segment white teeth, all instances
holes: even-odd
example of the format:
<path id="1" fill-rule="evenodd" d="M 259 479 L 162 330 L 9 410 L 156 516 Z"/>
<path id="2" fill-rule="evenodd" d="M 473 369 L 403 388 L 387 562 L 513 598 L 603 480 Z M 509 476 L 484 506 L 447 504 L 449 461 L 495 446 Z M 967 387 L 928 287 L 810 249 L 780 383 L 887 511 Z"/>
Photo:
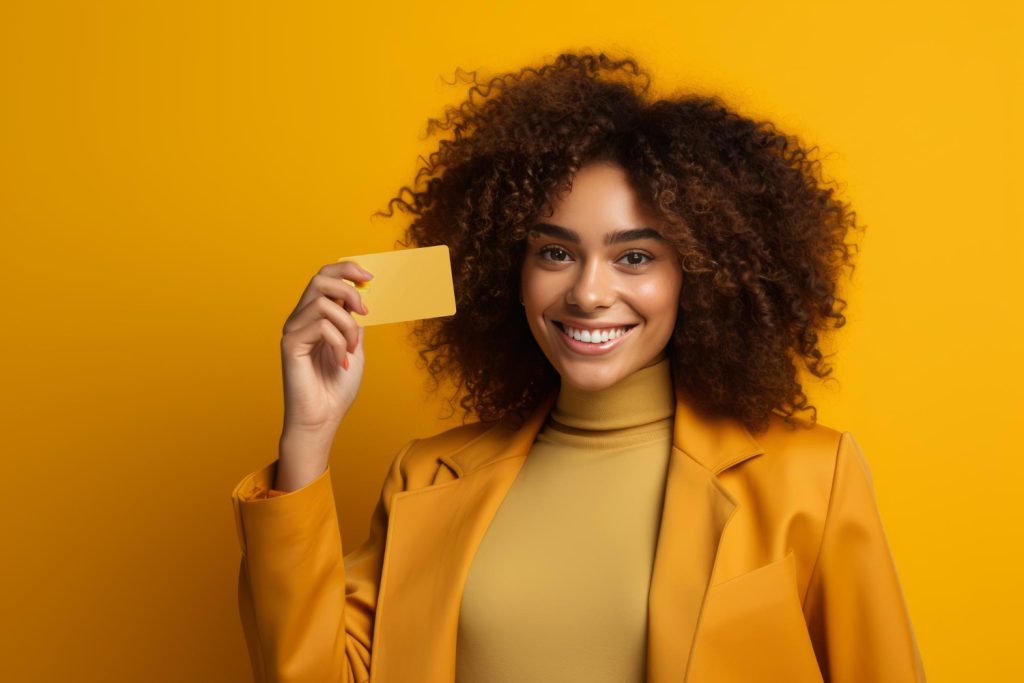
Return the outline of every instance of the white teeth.
<path id="1" fill-rule="evenodd" d="M 562 328 L 567 335 L 578 341 L 598 344 L 607 342 L 620 336 L 626 332 L 628 328 L 620 328 L 606 329 L 598 331 L 583 330 L 575 328 L 562 324 Z"/>

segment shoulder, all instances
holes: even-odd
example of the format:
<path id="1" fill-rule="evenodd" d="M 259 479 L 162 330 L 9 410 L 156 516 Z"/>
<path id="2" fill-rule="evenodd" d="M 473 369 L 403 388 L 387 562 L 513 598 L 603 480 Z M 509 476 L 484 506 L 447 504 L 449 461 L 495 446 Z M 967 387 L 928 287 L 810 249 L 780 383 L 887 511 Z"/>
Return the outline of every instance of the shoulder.
<path id="1" fill-rule="evenodd" d="M 775 498 L 786 507 L 793 506 L 815 512 L 815 516 L 823 515 L 832 489 L 840 447 L 845 440 L 850 438 L 849 433 L 829 425 L 797 419 L 795 425 L 786 422 L 781 416 L 773 414 L 767 428 L 752 435 L 762 449 L 761 454 L 744 462 L 729 477 L 729 470 L 724 474 L 746 493 L 759 497 Z"/>
<path id="2" fill-rule="evenodd" d="M 803 419 L 793 418 L 794 424 L 787 423 L 781 416 L 773 414 L 767 428 L 753 435 L 764 451 L 760 459 L 765 467 L 827 468 L 834 463 L 841 440 L 845 432 L 838 428 L 818 422 L 814 423 Z"/>

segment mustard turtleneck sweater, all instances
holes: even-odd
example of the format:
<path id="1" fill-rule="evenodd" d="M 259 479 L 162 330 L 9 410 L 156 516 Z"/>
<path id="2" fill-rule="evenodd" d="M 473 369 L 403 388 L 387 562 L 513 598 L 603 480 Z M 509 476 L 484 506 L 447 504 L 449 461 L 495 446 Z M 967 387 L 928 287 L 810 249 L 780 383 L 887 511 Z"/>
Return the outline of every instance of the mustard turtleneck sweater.
<path id="1" fill-rule="evenodd" d="M 656 363 L 635 372 L 612 387 L 590 393 L 564 384 L 520 471 L 496 513 L 474 557 L 462 596 L 457 643 L 457 683 L 533 683 L 537 681 L 642 683 L 646 678 L 647 602 L 672 437 L 675 400 L 667 354 Z"/>

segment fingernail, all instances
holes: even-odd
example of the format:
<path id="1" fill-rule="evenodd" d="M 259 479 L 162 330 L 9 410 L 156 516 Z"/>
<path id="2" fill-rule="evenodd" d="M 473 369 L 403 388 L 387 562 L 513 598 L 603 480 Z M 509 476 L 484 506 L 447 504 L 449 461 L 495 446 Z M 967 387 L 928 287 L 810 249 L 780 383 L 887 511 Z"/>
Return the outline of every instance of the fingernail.
<path id="1" fill-rule="evenodd" d="M 342 363 L 343 368 L 347 370 L 349 367 L 348 354 L 347 356 L 347 352 Z"/>
<path id="2" fill-rule="evenodd" d="M 365 269 L 360 267 L 360 269 L 365 276 L 369 279 L 371 279 L 375 276 L 371 273 Z"/>
<path id="3" fill-rule="evenodd" d="M 362 309 L 363 309 L 363 313 L 364 315 L 368 314 L 368 309 L 365 303 L 361 303 Z"/>

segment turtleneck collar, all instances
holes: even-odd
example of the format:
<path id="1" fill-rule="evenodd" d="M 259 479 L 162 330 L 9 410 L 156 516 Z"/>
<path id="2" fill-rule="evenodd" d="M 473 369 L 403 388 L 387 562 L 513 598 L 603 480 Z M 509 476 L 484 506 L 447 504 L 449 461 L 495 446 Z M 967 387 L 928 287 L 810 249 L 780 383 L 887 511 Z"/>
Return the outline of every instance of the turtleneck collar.
<path id="1" fill-rule="evenodd" d="M 639 369 L 612 386 L 595 391 L 585 391 L 563 383 L 550 415 L 550 420 L 562 425 L 576 429 L 602 431 L 631 428 L 662 421 L 674 415 L 676 402 L 671 373 L 669 356 L 664 351 L 660 360 L 649 366 Z"/>

